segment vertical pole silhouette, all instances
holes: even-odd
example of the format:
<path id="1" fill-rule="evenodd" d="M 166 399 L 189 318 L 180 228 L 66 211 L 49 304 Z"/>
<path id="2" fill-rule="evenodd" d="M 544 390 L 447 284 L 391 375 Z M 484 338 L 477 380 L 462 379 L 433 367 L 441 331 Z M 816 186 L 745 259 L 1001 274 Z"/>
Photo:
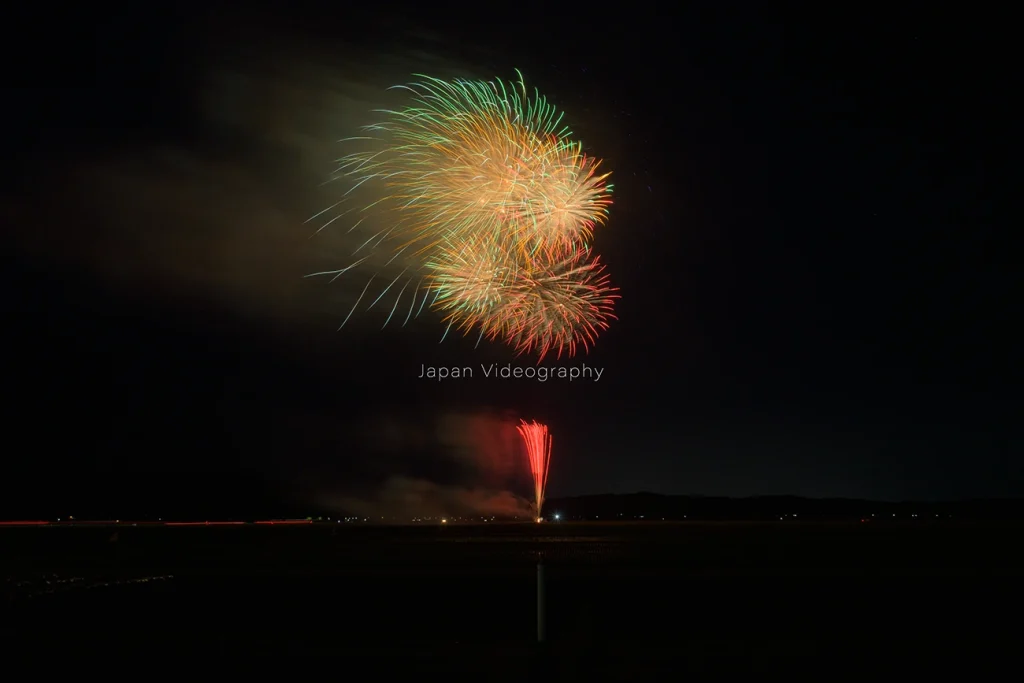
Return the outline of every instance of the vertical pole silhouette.
<path id="1" fill-rule="evenodd" d="M 537 640 L 540 644 L 545 641 L 546 635 L 545 572 L 542 558 L 538 560 L 537 569 L 536 589 L 537 593 Z"/>

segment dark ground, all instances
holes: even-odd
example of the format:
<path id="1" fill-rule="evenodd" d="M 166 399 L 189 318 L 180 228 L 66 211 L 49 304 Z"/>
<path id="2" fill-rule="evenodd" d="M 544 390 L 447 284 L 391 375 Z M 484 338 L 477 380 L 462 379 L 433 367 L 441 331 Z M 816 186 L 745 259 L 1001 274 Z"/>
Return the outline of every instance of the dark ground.
<path id="1" fill-rule="evenodd" d="M 423 527 L 281 526 L 210 527 L 8 528 L 0 530 L 0 564 L 6 581 L 5 640 L 18 653 L 133 651 L 217 654 L 245 661 L 256 655 L 294 654 L 358 659 L 379 670 L 474 672 L 503 680 L 549 671 L 555 679 L 626 679 L 679 668 L 786 669 L 814 661 L 816 666 L 946 668 L 953 660 L 974 670 L 999 663 L 1016 650 L 1015 621 L 1020 610 L 1024 555 L 1019 552 L 1020 524 L 787 523 L 569 524 Z M 536 647 L 536 563 L 541 555 L 545 564 L 548 646 Z"/>

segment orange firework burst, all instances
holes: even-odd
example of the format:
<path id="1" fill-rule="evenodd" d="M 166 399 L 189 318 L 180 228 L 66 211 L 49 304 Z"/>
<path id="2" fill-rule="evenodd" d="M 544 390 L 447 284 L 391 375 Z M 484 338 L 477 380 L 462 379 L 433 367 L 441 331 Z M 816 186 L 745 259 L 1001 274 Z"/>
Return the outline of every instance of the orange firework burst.
<path id="1" fill-rule="evenodd" d="M 530 99 L 521 81 L 517 90 L 496 81 L 488 84 L 460 81 L 449 83 L 431 78 L 417 85 L 405 86 L 414 96 L 416 106 L 392 114 L 387 128 L 395 151 L 386 181 L 404 213 L 403 246 L 415 244 L 421 253 L 445 243 L 458 245 L 472 242 L 486 232 L 529 250 L 571 250 L 577 243 L 590 241 L 595 225 L 605 220 L 610 202 L 607 174 L 598 176 L 599 162 L 583 154 L 581 144 L 570 139 L 568 129 L 558 127 L 561 117 L 540 96 Z"/>

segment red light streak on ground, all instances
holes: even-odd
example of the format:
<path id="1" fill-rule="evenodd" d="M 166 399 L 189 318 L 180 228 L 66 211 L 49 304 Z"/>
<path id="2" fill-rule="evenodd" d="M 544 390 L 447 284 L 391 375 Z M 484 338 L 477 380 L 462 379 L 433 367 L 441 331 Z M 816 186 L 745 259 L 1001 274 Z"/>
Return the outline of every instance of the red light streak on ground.
<path id="1" fill-rule="evenodd" d="M 538 521 L 540 520 L 548 476 L 552 443 L 552 438 L 548 431 L 547 426 L 536 422 L 527 423 L 524 419 L 518 429 L 523 438 L 526 448 L 535 489 L 535 499 Z"/>
<path id="2" fill-rule="evenodd" d="M 206 521 L 170 522 L 107 520 L 73 520 L 52 522 L 43 520 L 13 520 L 11 521 L 0 521 L 0 526 L 16 527 L 29 526 L 164 526 L 178 527 L 239 526 L 251 523 L 242 521 Z M 269 520 L 255 522 L 255 524 L 269 525 L 280 524 L 289 525 L 312 524 L 312 520 Z"/>

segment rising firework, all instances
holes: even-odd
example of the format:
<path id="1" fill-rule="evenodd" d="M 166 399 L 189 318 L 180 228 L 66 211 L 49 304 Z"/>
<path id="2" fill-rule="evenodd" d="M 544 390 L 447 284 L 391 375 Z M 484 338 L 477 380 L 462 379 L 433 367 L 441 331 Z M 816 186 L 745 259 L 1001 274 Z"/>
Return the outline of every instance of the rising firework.
<path id="1" fill-rule="evenodd" d="M 537 519 L 540 522 L 549 469 L 552 439 L 546 426 L 535 421 L 531 423 L 522 420 L 518 429 L 523 438 L 528 456 L 531 473 L 534 482 Z"/>
<path id="2" fill-rule="evenodd" d="M 562 115 L 537 92 L 529 94 L 521 77 L 516 83 L 439 80 L 423 76 L 420 83 L 400 87 L 413 100 L 408 107 L 382 111 L 385 121 L 366 128 L 366 135 L 348 141 L 368 147 L 340 158 L 336 176 L 349 179 L 352 187 L 327 225 L 356 209 L 338 209 L 356 189 L 377 194 L 356 213 L 358 226 L 370 211 L 387 214 L 384 223 L 356 247 L 352 266 L 316 275 L 340 275 L 378 254 L 386 267 L 396 262 L 406 267 L 379 294 L 367 296 L 369 282 L 348 317 L 365 299 L 371 308 L 393 289 L 398 291 L 387 321 L 392 320 L 406 291 L 413 298 L 404 322 L 412 318 L 419 292 L 425 290 L 417 315 L 432 294 L 432 307 L 444 313 L 447 325 L 468 334 L 475 329 L 481 338 L 501 339 L 521 353 L 572 355 L 579 349 L 588 350 L 608 324 L 615 295 L 596 260 L 590 257 L 593 230 L 607 220 L 611 188 L 598 160 L 586 156 L 562 121 Z M 395 286 L 404 276 L 411 279 L 401 289 Z"/>

